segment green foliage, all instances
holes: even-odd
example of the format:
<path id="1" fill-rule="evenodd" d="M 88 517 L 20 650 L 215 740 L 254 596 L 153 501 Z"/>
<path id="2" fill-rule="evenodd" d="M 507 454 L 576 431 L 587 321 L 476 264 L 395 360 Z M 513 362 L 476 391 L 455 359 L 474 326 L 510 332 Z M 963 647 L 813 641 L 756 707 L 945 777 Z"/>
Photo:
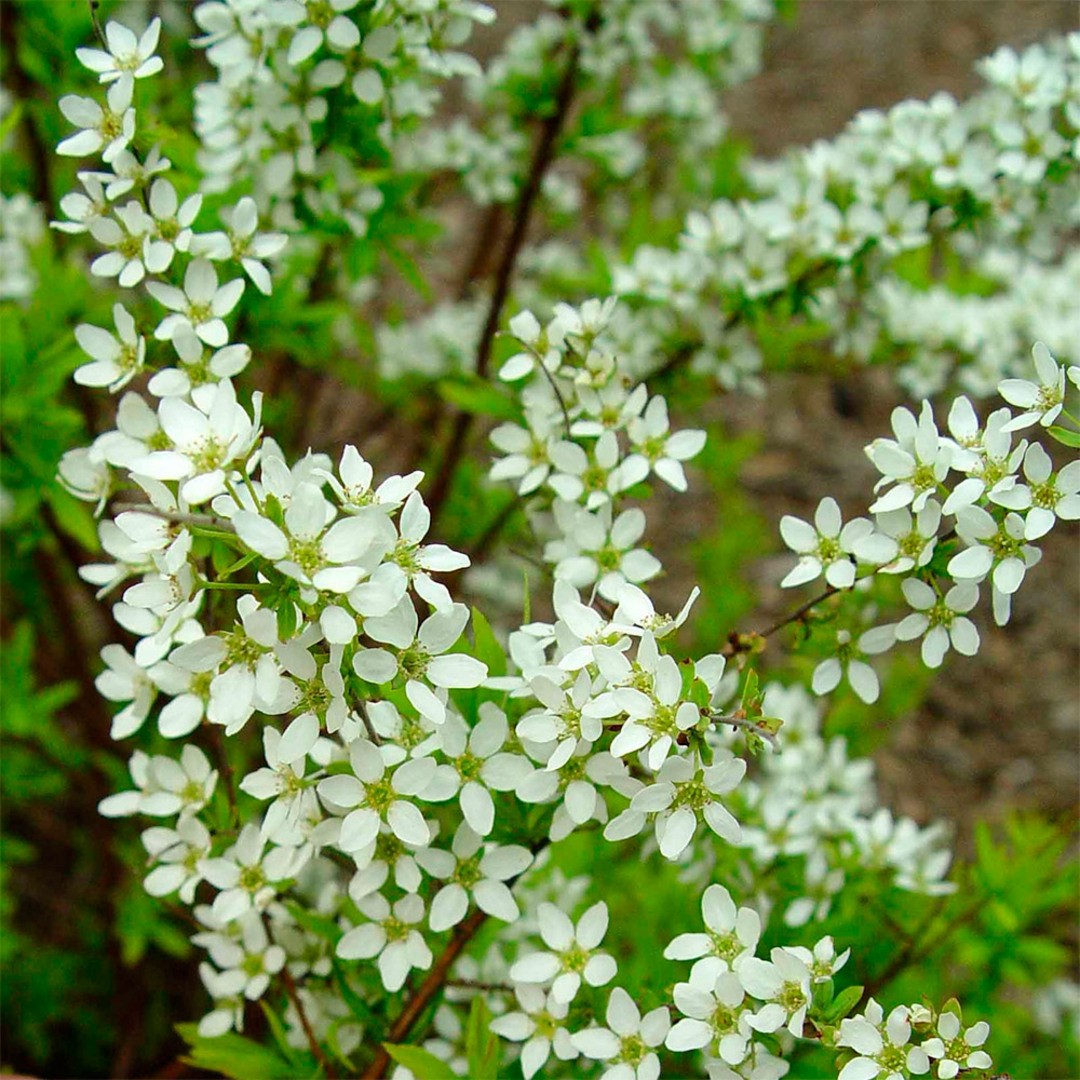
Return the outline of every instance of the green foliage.
<path id="1" fill-rule="evenodd" d="M 394 1061 L 410 1070 L 418 1080 L 452 1080 L 457 1076 L 447 1063 L 420 1047 L 408 1045 L 396 1045 L 387 1043 L 383 1046 Z"/>
<path id="2" fill-rule="evenodd" d="M 212 1071 L 235 1080 L 295 1080 L 299 1077 L 316 1077 L 322 1075 L 322 1070 L 311 1066 L 310 1057 L 306 1068 L 300 1069 L 301 1058 L 294 1054 L 287 1058 L 274 1049 L 233 1033 L 210 1038 L 199 1036 L 196 1024 L 179 1024 L 176 1029 L 188 1044 L 189 1050 L 184 1060 L 195 1068 Z"/>

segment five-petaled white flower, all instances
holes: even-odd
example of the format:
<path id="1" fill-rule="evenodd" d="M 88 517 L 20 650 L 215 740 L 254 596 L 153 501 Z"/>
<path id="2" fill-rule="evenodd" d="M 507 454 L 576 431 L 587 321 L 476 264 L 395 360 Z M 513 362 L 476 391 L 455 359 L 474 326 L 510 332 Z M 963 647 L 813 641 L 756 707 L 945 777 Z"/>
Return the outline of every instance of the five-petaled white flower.
<path id="1" fill-rule="evenodd" d="M 671 1025 L 670 1017 L 666 1006 L 659 1006 L 642 1017 L 640 1010 L 628 993 L 619 986 L 611 990 L 605 1015 L 608 1027 L 592 1027 L 576 1032 L 572 1037 L 573 1045 L 588 1058 L 608 1062 L 607 1068 L 601 1073 L 601 1080 L 658 1080 L 661 1065 L 655 1049 L 662 1045 Z"/>
<path id="2" fill-rule="evenodd" d="M 922 1075 L 929 1071 L 929 1061 L 925 1049 L 908 1045 L 911 1034 L 910 1012 L 906 1006 L 895 1006 L 886 1019 L 878 1002 L 870 999 L 862 1017 L 844 1019 L 841 1023 L 839 1045 L 852 1049 L 859 1055 L 847 1063 L 840 1072 L 840 1080 L 903 1080 L 907 1074 Z"/>
<path id="3" fill-rule="evenodd" d="M 353 740 L 349 755 L 353 775 L 337 774 L 318 782 L 318 795 L 330 807 L 350 811 L 342 823 L 338 844 L 346 852 L 357 851 L 378 838 L 381 823 L 385 822 L 396 836 L 406 844 L 425 845 L 430 837 L 430 829 L 421 812 L 408 798 L 420 795 L 430 783 L 436 767 L 432 758 L 401 759 L 405 751 L 388 745 L 377 747 L 365 738 Z"/>
<path id="4" fill-rule="evenodd" d="M 416 893 L 409 893 L 397 900 L 392 907 L 380 893 L 374 893 L 357 900 L 358 909 L 371 921 L 350 929 L 338 942 L 337 955 L 343 959 L 371 959 L 377 956 L 378 969 L 385 988 L 392 993 L 402 988 L 410 970 L 414 968 L 425 970 L 430 967 L 433 959 L 431 951 L 417 927 L 424 915 L 424 902 Z"/>
<path id="5" fill-rule="evenodd" d="M 515 983 L 551 984 L 551 995 L 553 1002 L 569 1003 L 578 993 L 582 980 L 594 987 L 605 985 L 615 976 L 617 969 L 616 961 L 609 954 L 596 951 L 608 928 L 608 906 L 601 901 L 588 908 L 575 926 L 564 912 L 551 903 L 541 903 L 537 913 L 541 937 L 551 951 L 534 952 L 519 959 L 511 966 L 510 977 Z"/>
<path id="6" fill-rule="evenodd" d="M 201 340 L 215 348 L 227 344 L 229 333 L 223 317 L 231 312 L 238 302 L 245 288 L 243 279 L 234 279 L 219 287 L 216 270 L 208 260 L 200 258 L 192 260 L 185 272 L 183 289 L 157 282 L 149 282 L 146 289 L 172 313 L 164 318 L 155 331 L 155 337 L 161 340 L 170 340 L 180 326 L 190 327 Z"/>
<path id="7" fill-rule="evenodd" d="M 1054 423 L 1063 408 L 1066 376 L 1065 368 L 1058 364 L 1044 343 L 1038 341 L 1031 350 L 1038 382 L 1015 378 L 1007 379 L 999 384 L 998 391 L 1006 401 L 1024 411 L 1004 425 L 1003 431 L 1017 431 L 1039 424 L 1046 427 Z"/>
<path id="8" fill-rule="evenodd" d="M 897 640 L 905 641 L 923 637 L 921 652 L 923 663 L 934 669 L 940 665 L 950 645 L 963 655 L 972 656 L 978 651 L 980 640 L 975 624 L 965 616 L 978 602 L 979 591 L 975 583 L 965 582 L 955 585 L 942 597 L 927 583 L 915 578 L 907 578 L 901 583 L 904 596 L 915 611 L 904 618 L 895 628 Z"/>
<path id="9" fill-rule="evenodd" d="M 520 1062 L 525 1080 L 530 1080 L 547 1061 L 552 1051 L 560 1061 L 574 1060 L 580 1053 L 572 1043 L 570 1033 L 564 1025 L 569 1007 L 568 1003 L 555 1000 L 553 995 L 530 983 L 524 983 L 514 987 L 520 1010 L 506 1013 L 493 1019 L 490 1025 L 492 1032 L 510 1041 L 523 1043 Z"/>
<path id="10" fill-rule="evenodd" d="M 431 875 L 445 882 L 433 899 L 429 915 L 429 926 L 433 931 L 442 932 L 458 924 L 467 914 L 470 894 L 479 908 L 487 914 L 509 923 L 515 922 L 521 913 L 506 881 L 522 873 L 532 863 L 532 855 L 526 848 L 516 845 L 499 846 L 487 843 L 463 822 L 456 831 L 451 849 L 425 848 L 417 852 L 416 861 Z"/>
<path id="11" fill-rule="evenodd" d="M 60 99 L 59 108 L 68 121 L 82 129 L 62 141 L 56 149 L 60 155 L 81 157 L 99 152 L 106 163 L 111 163 L 131 141 L 135 132 L 135 110 L 131 106 L 133 83 L 131 78 L 120 78 L 108 90 L 104 107 L 95 100 L 68 94 Z"/>
<path id="12" fill-rule="evenodd" d="M 843 525 L 839 506 L 833 498 L 827 497 L 821 500 L 815 512 L 813 525 L 791 515 L 783 515 L 780 524 L 781 535 L 788 547 L 799 555 L 799 561 L 781 582 L 781 587 L 794 587 L 814 580 L 824 571 L 827 583 L 835 589 L 851 588 L 855 581 L 855 559 L 874 535 L 873 523 L 864 518 L 856 518 Z M 882 561 L 886 561 L 893 549 L 882 547 Z"/>
<path id="13" fill-rule="evenodd" d="M 952 1080 L 961 1069 L 990 1069 L 993 1063 L 990 1055 L 981 1049 L 989 1035 L 990 1027 L 984 1020 L 971 1026 L 961 1035 L 961 1020 L 952 1012 L 943 1012 L 938 1019 L 935 1036 L 923 1042 L 922 1048 L 928 1056 L 938 1062 L 936 1074 L 941 1080 Z"/>
<path id="14" fill-rule="evenodd" d="M 98 74 L 100 82 L 104 83 L 118 80 L 147 78 L 161 71 L 164 65 L 162 59 L 155 55 L 161 30 L 161 18 L 155 17 L 140 37 L 124 25 L 111 21 L 105 27 L 105 40 L 108 50 L 83 47 L 75 49 L 76 56 L 84 66 Z"/>

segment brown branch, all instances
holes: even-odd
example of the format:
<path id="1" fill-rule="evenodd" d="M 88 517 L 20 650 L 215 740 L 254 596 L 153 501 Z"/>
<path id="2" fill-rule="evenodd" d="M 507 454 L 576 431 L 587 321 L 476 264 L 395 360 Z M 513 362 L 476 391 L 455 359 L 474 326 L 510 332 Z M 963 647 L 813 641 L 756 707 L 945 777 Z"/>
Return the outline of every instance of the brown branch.
<path id="1" fill-rule="evenodd" d="M 459 924 L 446 948 L 436 961 L 424 981 L 406 1003 L 404 1009 L 392 1026 L 386 1041 L 392 1044 L 403 1042 L 431 1000 L 446 983 L 450 968 L 487 919 L 487 914 L 478 908 L 464 921 Z M 380 1045 L 373 1061 L 362 1075 L 365 1080 L 379 1080 L 383 1077 L 390 1062 L 390 1057 L 384 1045 Z"/>
<path id="2" fill-rule="evenodd" d="M 511 230 L 495 272 L 495 282 L 477 348 L 475 372 L 481 379 L 487 375 L 494 339 L 510 289 L 517 260 L 526 235 L 531 215 L 545 175 L 555 157 L 555 143 L 569 115 L 579 68 L 580 44 L 575 39 L 556 93 L 554 110 L 544 120 L 525 182 L 520 192 L 515 208 Z M 458 411 L 447 445 L 441 456 L 441 465 L 433 481 L 427 500 L 433 527 L 443 509 L 454 473 L 461 459 L 475 417 L 470 412 Z"/>
<path id="3" fill-rule="evenodd" d="M 297 1013 L 311 1052 L 329 1080 L 335 1080 L 336 1074 L 329 1060 L 324 1053 L 316 1037 L 298 993 L 296 983 L 286 964 L 280 971 L 283 984 L 287 995 Z"/>

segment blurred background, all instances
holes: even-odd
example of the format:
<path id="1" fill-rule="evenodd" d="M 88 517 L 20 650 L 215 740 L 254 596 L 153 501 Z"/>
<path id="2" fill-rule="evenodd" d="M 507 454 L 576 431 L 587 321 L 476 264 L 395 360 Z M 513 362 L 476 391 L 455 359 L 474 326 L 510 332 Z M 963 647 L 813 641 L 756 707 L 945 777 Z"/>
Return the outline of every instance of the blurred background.
<path id="1" fill-rule="evenodd" d="M 170 1024 L 201 1015 L 205 1005 L 181 919 L 142 893 L 137 827 L 99 818 L 98 800 L 122 785 L 128 752 L 108 739 L 110 708 L 94 690 L 98 651 L 117 631 L 75 569 L 93 558 L 95 535 L 82 508 L 48 483 L 61 452 L 102 430 L 107 419 L 62 379 L 39 378 L 31 390 L 4 376 L 3 487 L 37 485 L 36 499 L 2 507 L 2 863 L 0 891 L 2 1041 L 0 1067 L 40 1076 L 195 1076 L 178 1058 L 182 1047 Z M 1080 583 L 1076 529 L 1061 528 L 1046 538 L 1043 561 L 1019 595 L 1007 630 L 982 626 L 984 647 L 976 659 L 949 663 L 934 682 L 912 673 L 911 693 L 874 718 L 864 748 L 873 749 L 886 804 L 925 823 L 943 817 L 956 823 L 958 852 L 971 852 L 976 820 L 1002 821 L 1015 809 L 1035 811 L 1068 829 L 1076 818 L 1080 760 L 1080 704 L 1078 700 Z M 845 508 L 859 506 L 875 477 L 861 447 L 885 429 L 898 394 L 887 372 L 865 371 L 839 380 L 823 375 L 776 375 L 764 401 L 731 395 L 701 403 L 702 420 L 729 433 L 730 448 L 696 463 L 690 497 L 674 498 L 650 515 L 670 573 L 658 586 L 659 607 L 677 608 L 693 580 L 702 582 L 715 625 L 763 626 L 790 605 L 776 586 L 790 560 L 778 550 L 777 523 L 782 512 L 808 516 L 822 495 L 834 494 Z M 1069 0 L 801 0 L 794 20 L 769 28 L 764 72 L 726 97 L 733 128 L 764 156 L 838 132 L 855 111 L 946 90 L 963 97 L 979 85 L 971 65 L 999 44 L 1021 45 L 1077 27 L 1077 5 Z M 37 199 L 48 204 L 67 187 L 53 174 L 51 151 L 61 127 L 50 71 L 35 62 L 26 34 L 49 31 L 49 8 L 63 12 L 63 34 L 89 42 L 90 22 L 77 37 L 79 4 L 2 1 L 2 86 L 21 110 L 9 132 Z M 364 451 L 384 473 L 409 467 L 410 439 L 378 402 L 323 370 L 283 365 L 271 376 L 284 410 L 304 399 L 303 421 L 292 425 L 292 449 L 336 450 L 362 432 Z M 89 287 L 79 264 L 55 258 L 49 265 L 53 277 L 35 300 L 43 323 L 67 319 Z M 478 39 L 489 49 L 532 4 L 494 0 L 501 19 Z M 710 598 L 703 565 L 739 566 L 739 583 Z M 11 435 L 33 423 L 34 445 L 17 445 Z M 1076 949 L 1075 925 L 1060 933 Z M 183 53 L 192 66 L 205 63 L 200 53 Z"/>

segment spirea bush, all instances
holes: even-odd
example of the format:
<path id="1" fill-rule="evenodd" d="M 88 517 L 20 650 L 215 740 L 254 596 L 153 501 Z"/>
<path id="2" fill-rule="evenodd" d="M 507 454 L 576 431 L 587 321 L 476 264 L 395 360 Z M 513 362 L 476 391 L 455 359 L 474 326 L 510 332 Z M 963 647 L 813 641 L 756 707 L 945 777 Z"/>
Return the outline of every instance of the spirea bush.
<path id="1" fill-rule="evenodd" d="M 733 1078 L 987 1076 L 1002 1067 L 988 1018 L 961 1007 L 947 972 L 920 973 L 939 936 L 979 918 L 990 899 L 1055 876 L 1060 849 L 1020 836 L 1016 864 L 984 835 L 977 875 L 954 867 L 946 825 L 921 826 L 879 804 L 870 762 L 822 726 L 826 707 L 845 685 L 867 707 L 879 702 L 884 654 L 930 669 L 980 650 L 979 609 L 1004 626 L 1051 530 L 1080 517 L 1079 440 L 1080 335 L 1076 335 L 1080 34 L 984 60 L 985 90 L 961 104 L 948 95 L 859 114 L 839 137 L 769 163 L 746 158 L 728 138 L 721 92 L 758 71 L 770 0 L 579 0 L 517 13 L 500 51 L 478 62 L 468 42 L 497 12 L 472 0 L 210 0 L 160 17 L 86 18 L 56 106 L 67 125 L 55 151 L 79 168 L 50 228 L 69 235 L 101 302 L 74 327 L 74 380 L 110 429 L 62 455 L 58 483 L 94 509 L 102 557 L 80 569 L 116 621 L 95 686 L 115 707 L 110 736 L 130 751 L 129 782 L 99 804 L 103 816 L 140 820 L 146 894 L 186 917 L 207 1007 L 182 1027 L 194 1064 L 233 1076 Z M 679 633 L 703 598 L 694 586 L 676 611 L 659 610 L 649 591 L 685 538 L 647 524 L 658 488 L 695 497 L 707 435 L 668 412 L 686 383 L 710 393 L 768 394 L 768 372 L 808 348 L 845 366 L 887 364 L 920 405 L 900 406 L 865 452 L 878 477 L 856 517 L 825 496 L 810 519 L 781 518 L 791 613 L 758 632 L 734 628 L 698 652 Z M 339 454 L 283 452 L 292 433 L 260 353 L 304 354 L 308 339 L 366 360 L 390 410 L 438 436 L 425 468 L 393 473 L 354 439 Z M 4 196 L 2 292 L 15 308 L 37 292 L 46 211 L 24 195 Z M 466 281 L 448 290 L 417 251 L 453 230 L 461 202 L 485 207 Z M 781 666 L 791 626 L 812 639 L 799 664 Z M 464 520 L 462 551 L 439 541 L 448 514 Z M 456 600 L 467 574 L 487 612 Z M 1031 959 L 1063 975 L 1067 960 Z M 513 526 L 520 552 L 499 547 Z"/>

